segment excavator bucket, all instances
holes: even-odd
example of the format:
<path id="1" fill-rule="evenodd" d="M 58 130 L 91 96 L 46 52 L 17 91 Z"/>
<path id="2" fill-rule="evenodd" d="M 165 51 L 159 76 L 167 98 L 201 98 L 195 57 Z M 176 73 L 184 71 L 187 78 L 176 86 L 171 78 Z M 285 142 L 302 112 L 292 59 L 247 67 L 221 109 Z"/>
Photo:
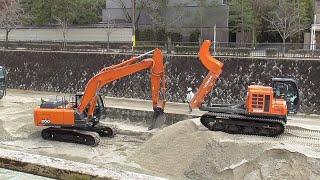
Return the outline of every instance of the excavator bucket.
<path id="1" fill-rule="evenodd" d="M 164 110 L 162 108 L 158 107 L 154 109 L 154 112 L 152 121 L 151 126 L 147 129 L 151 130 L 155 128 L 158 128 L 164 125 L 166 121 L 166 116 L 165 118 Z"/>

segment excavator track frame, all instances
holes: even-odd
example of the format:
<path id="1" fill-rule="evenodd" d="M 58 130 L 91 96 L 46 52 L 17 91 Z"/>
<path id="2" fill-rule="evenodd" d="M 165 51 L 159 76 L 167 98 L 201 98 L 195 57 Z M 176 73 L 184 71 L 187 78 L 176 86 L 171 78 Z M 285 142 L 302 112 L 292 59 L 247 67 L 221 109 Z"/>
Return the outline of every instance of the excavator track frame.
<path id="1" fill-rule="evenodd" d="M 109 127 L 105 126 L 99 126 L 101 125 L 97 126 L 92 127 L 92 126 L 85 128 L 64 127 L 58 128 L 60 127 L 50 127 L 42 130 L 41 135 L 43 139 L 64 142 L 70 142 L 80 144 L 88 145 L 93 147 L 98 145 L 100 141 L 100 136 L 103 137 L 114 137 L 116 131 Z"/>
<path id="2" fill-rule="evenodd" d="M 235 114 L 221 113 L 209 112 L 202 115 L 200 120 L 203 125 L 207 128 L 212 131 L 220 131 L 232 134 L 242 134 L 255 135 L 273 137 L 277 136 L 283 133 L 285 129 L 286 120 L 282 119 L 259 117 L 245 115 Z"/>
<path id="3" fill-rule="evenodd" d="M 99 134 L 95 132 L 85 131 L 86 130 L 69 129 L 61 128 L 52 127 L 42 130 L 41 135 L 43 139 L 48 140 L 58 141 L 65 142 L 70 142 L 74 143 L 87 145 L 92 146 L 96 146 L 99 144 L 100 140 Z"/>

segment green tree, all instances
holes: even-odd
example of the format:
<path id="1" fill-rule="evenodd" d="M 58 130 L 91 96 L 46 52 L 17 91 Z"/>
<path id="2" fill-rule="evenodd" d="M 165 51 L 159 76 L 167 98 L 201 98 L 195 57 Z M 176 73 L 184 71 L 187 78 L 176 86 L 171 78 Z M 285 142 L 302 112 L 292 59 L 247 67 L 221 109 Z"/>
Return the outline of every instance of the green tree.
<path id="1" fill-rule="evenodd" d="M 314 11 L 314 0 L 293 0 L 293 4 L 294 2 L 298 11 L 298 22 L 299 26 L 304 23 L 309 25 L 313 24 L 312 19 L 313 19 Z M 301 35 L 303 31 L 301 30 L 300 30 L 297 35 L 298 37 L 298 42 L 301 42 Z"/>
<path id="2" fill-rule="evenodd" d="M 102 20 L 102 9 L 104 8 L 105 4 L 105 0 L 76 0 L 78 1 L 76 14 L 75 17 L 73 24 L 91 24 L 95 23 L 103 21 Z"/>
<path id="3" fill-rule="evenodd" d="M 77 14 L 76 14 L 78 10 L 77 7 L 77 1 L 75 0 L 54 0 L 54 1 L 51 7 L 51 15 L 52 17 L 55 21 L 61 27 L 64 41 L 64 48 L 67 44 L 66 35 L 67 35 L 68 27 L 72 22 L 74 22 L 77 16 Z"/>
<path id="4" fill-rule="evenodd" d="M 57 18 L 66 20 L 67 18 L 69 24 L 88 24 L 97 23 L 101 21 L 102 15 L 102 9 L 105 5 L 105 0 L 23 0 L 25 5 L 25 9 L 33 18 L 33 24 L 40 25 L 48 25 L 60 23 Z"/>
<path id="5" fill-rule="evenodd" d="M 256 43 L 257 41 L 257 37 L 261 31 L 263 27 L 263 16 L 269 11 L 271 10 L 269 8 L 270 0 L 251 0 L 249 1 L 253 12 L 254 23 L 252 27 L 252 43 Z"/>
<path id="6" fill-rule="evenodd" d="M 257 21 L 255 18 L 254 12 L 250 2 L 250 0 L 232 0 L 230 3 L 230 13 L 229 18 L 231 31 L 234 32 L 241 32 L 241 42 L 245 42 L 245 33 L 248 32 L 252 32 L 257 23 Z"/>

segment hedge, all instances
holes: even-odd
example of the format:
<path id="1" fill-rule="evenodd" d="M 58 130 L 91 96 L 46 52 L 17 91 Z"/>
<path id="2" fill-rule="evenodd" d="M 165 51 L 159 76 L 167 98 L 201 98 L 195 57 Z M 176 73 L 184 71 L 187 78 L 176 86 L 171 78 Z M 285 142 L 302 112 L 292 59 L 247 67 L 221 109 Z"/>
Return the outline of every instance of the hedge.
<path id="1" fill-rule="evenodd" d="M 229 55 L 244 56 L 250 56 L 251 49 L 249 48 L 218 48 L 217 51 L 218 54 L 221 55 Z"/>
<path id="2" fill-rule="evenodd" d="M 295 50 L 289 50 L 288 52 L 289 54 L 293 54 L 294 58 L 295 56 L 302 57 L 300 56 L 305 57 L 312 57 L 316 56 L 319 57 L 320 55 L 320 50 L 314 50 L 314 51 L 306 49 L 299 49 Z"/>
<path id="3" fill-rule="evenodd" d="M 278 49 L 276 48 L 267 48 L 266 51 L 266 56 L 269 57 L 273 57 L 278 56 Z"/>

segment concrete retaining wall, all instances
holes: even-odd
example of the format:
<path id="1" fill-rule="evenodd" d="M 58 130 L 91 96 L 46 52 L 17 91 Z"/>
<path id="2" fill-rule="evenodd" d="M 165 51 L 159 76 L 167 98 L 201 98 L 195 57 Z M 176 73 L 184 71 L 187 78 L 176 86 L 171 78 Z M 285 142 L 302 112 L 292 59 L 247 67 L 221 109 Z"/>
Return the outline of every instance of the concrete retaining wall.
<path id="1" fill-rule="evenodd" d="M 19 28 L 17 29 L 13 29 L 9 34 L 9 40 L 12 41 L 64 41 L 62 29 L 56 28 Z M 103 41 L 103 42 L 107 40 L 106 29 L 102 27 L 98 28 L 72 28 L 72 27 L 67 30 L 66 37 L 66 41 Z M 132 28 L 113 28 L 110 37 L 110 42 L 132 42 Z M 0 40 L 5 40 L 5 34 L 6 34 L 4 29 L 0 29 Z"/>
<path id="2" fill-rule="evenodd" d="M 43 91 L 47 91 L 68 92 L 72 93 L 83 90 L 88 80 L 97 72 L 104 67 L 119 63 L 124 60 L 129 59 L 131 55 L 108 54 L 110 55 L 85 53 L 37 52 L 14 51 L 0 51 L 0 65 L 6 66 L 8 71 L 8 82 L 10 88 L 27 89 Z M 319 98 L 320 92 L 320 80 L 319 76 L 320 72 L 320 61 L 304 60 L 292 60 L 250 59 L 222 58 L 221 60 L 224 64 L 223 73 L 212 95 L 213 103 L 236 103 L 242 100 L 245 95 L 248 81 L 252 79 L 262 82 L 273 77 L 290 77 L 298 80 L 301 96 L 301 112 L 314 113 L 320 112 L 320 102 Z M 181 102 L 185 99 L 186 89 L 190 86 L 195 90 L 201 83 L 208 71 L 203 66 L 197 57 L 189 56 L 171 56 L 165 58 L 167 83 L 167 101 Z M 146 70 L 127 77 L 123 78 L 108 85 L 104 90 L 108 96 L 131 98 L 150 99 L 150 88 L 149 71 Z"/>
<path id="3" fill-rule="evenodd" d="M 106 117 L 114 120 L 121 121 L 129 121 L 135 123 L 141 123 L 141 122 L 148 126 L 152 124 L 154 111 L 153 113 L 150 107 L 150 111 L 138 110 L 129 109 L 117 108 L 108 107 L 107 109 L 106 107 Z M 165 124 L 167 125 L 171 125 L 178 122 L 183 120 L 196 118 L 200 116 L 188 114 L 181 114 L 171 113 L 165 112 L 166 120 Z"/>

